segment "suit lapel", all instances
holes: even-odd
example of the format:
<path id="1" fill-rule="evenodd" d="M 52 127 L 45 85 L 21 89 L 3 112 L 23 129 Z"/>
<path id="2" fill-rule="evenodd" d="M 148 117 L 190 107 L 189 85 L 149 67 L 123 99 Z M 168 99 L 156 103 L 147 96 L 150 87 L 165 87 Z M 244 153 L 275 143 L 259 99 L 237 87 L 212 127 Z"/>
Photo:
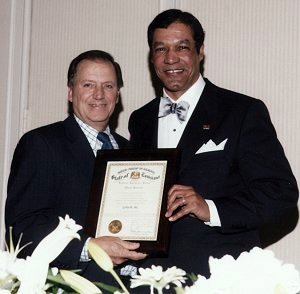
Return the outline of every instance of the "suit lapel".
<path id="1" fill-rule="evenodd" d="M 206 84 L 202 94 L 185 129 L 179 142 L 177 147 L 181 153 L 181 160 L 180 171 L 184 169 L 200 147 L 210 139 L 216 128 L 218 126 L 222 116 L 219 109 L 216 92 L 213 85 L 206 80 Z"/>
<path id="2" fill-rule="evenodd" d="M 75 120 L 73 116 L 69 116 L 64 122 L 64 126 L 66 134 L 68 139 L 69 147 L 70 152 L 79 166 L 81 167 L 82 171 L 88 171 L 93 170 L 94 166 L 95 158 L 93 151 L 90 146 L 84 134 Z"/>
<path id="3" fill-rule="evenodd" d="M 181 160 L 180 171 L 184 169 L 200 147 L 210 139 L 211 139 L 213 134 L 223 117 L 223 111 L 220 109 L 218 99 L 217 88 L 205 78 L 206 84 L 202 94 L 187 125 L 177 146 L 180 151 Z M 160 98 L 158 97 L 153 102 L 151 106 L 144 115 L 143 120 L 146 122 L 143 134 L 144 143 L 143 148 L 157 148 L 158 120 L 158 113 Z"/>
<path id="4" fill-rule="evenodd" d="M 153 102 L 150 107 L 144 115 L 143 120 L 145 123 L 143 133 L 143 141 L 144 139 L 143 145 L 144 143 L 143 148 L 152 149 L 157 148 L 158 142 L 157 143 L 158 127 L 158 113 L 159 109 L 160 97 L 157 97 Z"/>
<path id="5" fill-rule="evenodd" d="M 149 120 L 150 124 L 153 126 L 148 128 L 152 131 L 150 131 L 151 140 L 153 143 L 154 144 L 150 147 L 153 148 L 157 148 L 158 144 L 158 117 L 159 107 L 160 99 L 161 98 L 157 99 L 157 102 L 155 106 L 155 111 L 151 112 L 152 113 L 156 115 L 151 116 Z"/>

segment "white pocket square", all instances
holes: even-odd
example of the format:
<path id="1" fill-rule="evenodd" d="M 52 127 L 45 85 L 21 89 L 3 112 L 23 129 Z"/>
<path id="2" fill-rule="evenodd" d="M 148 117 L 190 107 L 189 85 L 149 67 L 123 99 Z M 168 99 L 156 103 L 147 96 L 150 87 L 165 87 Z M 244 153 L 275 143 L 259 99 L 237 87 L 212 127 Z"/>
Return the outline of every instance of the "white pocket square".
<path id="1" fill-rule="evenodd" d="M 227 137 L 226 139 L 222 141 L 222 142 L 217 145 L 211 140 L 210 140 L 206 143 L 203 144 L 196 153 L 197 154 L 206 152 L 219 151 L 224 150 L 225 145 L 228 139 Z"/>

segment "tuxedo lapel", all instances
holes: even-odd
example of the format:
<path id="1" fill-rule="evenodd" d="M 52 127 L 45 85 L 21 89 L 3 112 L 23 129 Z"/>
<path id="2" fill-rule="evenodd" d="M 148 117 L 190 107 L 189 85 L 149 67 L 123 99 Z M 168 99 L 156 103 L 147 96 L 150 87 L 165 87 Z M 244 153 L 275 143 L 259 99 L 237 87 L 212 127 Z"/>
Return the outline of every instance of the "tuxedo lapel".
<path id="1" fill-rule="evenodd" d="M 146 113 L 143 114 L 143 119 L 144 125 L 143 134 L 141 134 L 143 137 L 143 148 L 150 149 L 152 149 L 157 148 L 158 144 L 157 140 L 158 130 L 158 115 L 159 109 L 160 97 L 159 97 L 154 100 L 153 101 L 150 106 Z"/>
<path id="2" fill-rule="evenodd" d="M 217 100 L 218 100 L 216 92 L 213 85 L 206 80 L 206 85 L 201 96 L 185 129 L 179 142 L 177 147 L 180 151 L 181 155 L 181 171 L 187 166 L 189 162 L 195 154 L 198 149 L 211 138 L 222 117 L 218 104 Z"/>

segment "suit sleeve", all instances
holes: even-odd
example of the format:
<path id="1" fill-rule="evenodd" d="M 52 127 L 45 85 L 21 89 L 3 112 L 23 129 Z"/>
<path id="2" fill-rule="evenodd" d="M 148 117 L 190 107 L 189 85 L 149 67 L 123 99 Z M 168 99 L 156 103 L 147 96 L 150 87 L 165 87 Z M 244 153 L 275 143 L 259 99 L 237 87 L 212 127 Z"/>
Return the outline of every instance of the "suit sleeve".
<path id="1" fill-rule="evenodd" d="M 22 137 L 16 148 L 13 158 L 8 184 L 6 207 L 5 211 L 6 231 L 10 226 L 13 228 L 14 244 L 16 245 L 22 233 L 22 245 L 29 243 L 22 251 L 23 256 L 30 255 L 39 242 L 57 226 L 59 216 L 55 210 L 59 196 L 57 183 L 58 179 L 57 171 L 55 167 L 55 160 L 53 154 L 53 149 L 45 138 L 34 133 L 30 133 Z M 82 235 L 81 241 L 73 240 L 56 260 L 53 265 L 62 268 L 66 267 L 75 268 L 79 262 L 80 254 L 87 236 Z"/>
<path id="2" fill-rule="evenodd" d="M 231 194 L 224 197 L 213 199 L 217 207 L 224 232 L 241 231 L 256 228 L 263 224 L 275 222 L 288 213 L 297 206 L 298 194 L 298 190 L 296 181 L 289 164 L 286 158 L 282 147 L 278 139 L 267 109 L 261 101 L 255 100 L 250 106 L 243 120 L 236 150 L 236 168 L 240 180 L 231 191 Z"/>

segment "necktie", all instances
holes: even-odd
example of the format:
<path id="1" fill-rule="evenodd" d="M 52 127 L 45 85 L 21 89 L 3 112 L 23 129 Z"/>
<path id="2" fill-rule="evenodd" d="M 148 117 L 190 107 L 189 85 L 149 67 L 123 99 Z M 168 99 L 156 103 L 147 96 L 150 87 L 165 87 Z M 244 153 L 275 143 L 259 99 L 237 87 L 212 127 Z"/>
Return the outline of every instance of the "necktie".
<path id="1" fill-rule="evenodd" d="M 159 118 L 162 117 L 169 115 L 171 113 L 175 113 L 180 122 L 182 122 L 186 119 L 188 108 L 189 110 L 189 105 L 186 101 L 182 101 L 178 103 L 172 103 L 172 102 L 169 98 L 165 97 L 162 97 L 160 103 L 159 108 L 159 112 L 158 116 Z"/>
<path id="2" fill-rule="evenodd" d="M 107 134 L 103 132 L 99 132 L 97 136 L 97 139 L 103 143 L 101 144 L 103 144 L 101 149 L 114 149 L 112 145 L 108 135 Z"/>

